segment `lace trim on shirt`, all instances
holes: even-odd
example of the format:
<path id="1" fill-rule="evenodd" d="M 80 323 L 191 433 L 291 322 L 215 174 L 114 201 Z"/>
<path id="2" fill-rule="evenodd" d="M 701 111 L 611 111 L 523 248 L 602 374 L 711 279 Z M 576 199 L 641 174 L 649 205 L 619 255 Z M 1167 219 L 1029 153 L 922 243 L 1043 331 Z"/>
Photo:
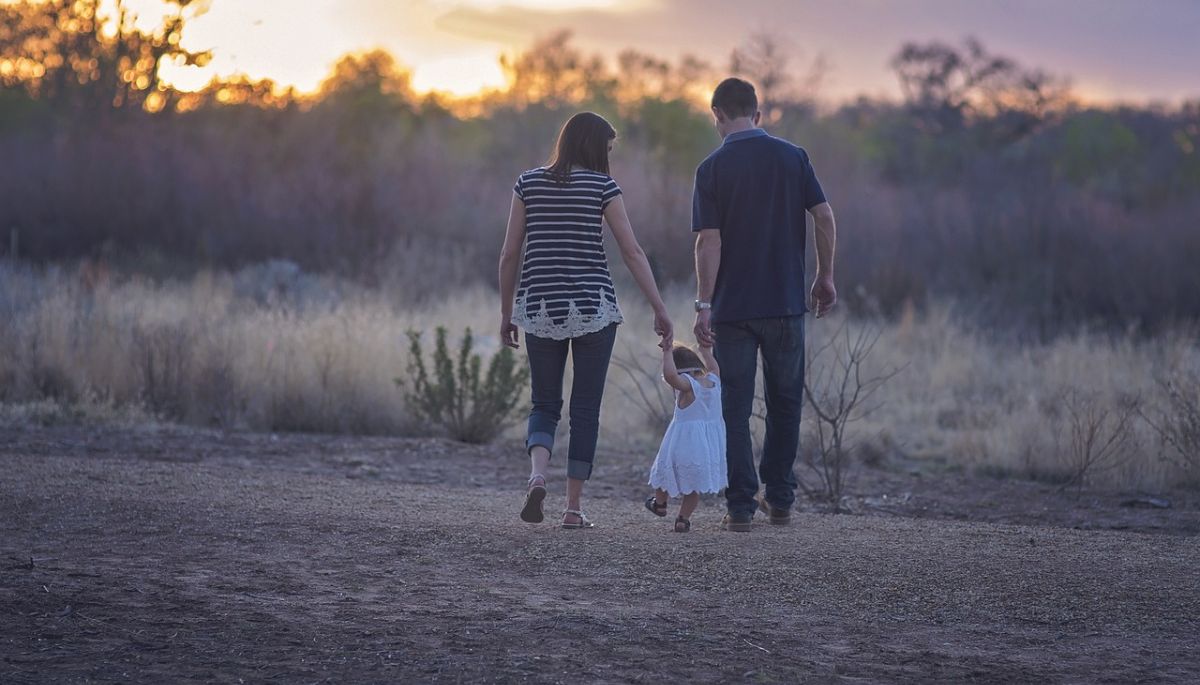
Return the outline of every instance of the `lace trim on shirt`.
<path id="1" fill-rule="evenodd" d="M 560 340 L 577 337 L 602 330 L 611 324 L 623 322 L 623 316 L 616 302 L 602 296 L 600 305 L 595 314 L 583 314 L 572 300 L 567 315 L 560 321 L 556 321 L 547 313 L 545 301 L 541 302 L 537 310 L 530 314 L 524 295 L 516 297 L 512 322 L 527 332 L 539 337 Z"/>

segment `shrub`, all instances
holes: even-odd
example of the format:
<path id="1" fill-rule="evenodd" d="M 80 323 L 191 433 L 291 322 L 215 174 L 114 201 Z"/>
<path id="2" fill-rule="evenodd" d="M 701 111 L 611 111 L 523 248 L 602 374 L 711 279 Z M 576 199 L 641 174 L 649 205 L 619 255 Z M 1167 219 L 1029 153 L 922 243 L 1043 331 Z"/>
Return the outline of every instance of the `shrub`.
<path id="1" fill-rule="evenodd" d="M 492 440 L 515 422 L 522 412 L 520 398 L 529 379 L 529 369 L 518 365 L 512 350 L 504 346 L 492 357 L 485 376 L 481 374 L 482 358 L 472 352 L 474 341 L 470 328 L 466 329 L 458 350 L 457 361 L 451 358 L 446 339 L 447 330 L 438 326 L 431 370 L 425 364 L 420 333 L 411 330 L 407 333 L 410 342 L 409 379 L 396 379 L 396 384 L 406 388 L 406 401 L 415 414 L 432 424 L 442 428 L 454 439 L 470 443 L 484 443 Z"/>
<path id="2" fill-rule="evenodd" d="M 1157 381 L 1163 406 L 1156 416 L 1143 412 L 1142 417 L 1155 431 L 1163 443 L 1171 448 L 1176 462 L 1191 478 L 1195 478 L 1200 469 L 1200 375 L 1195 372 L 1180 371 Z"/>
<path id="3" fill-rule="evenodd" d="M 668 426 L 673 416 L 675 400 L 662 380 L 661 363 L 661 355 L 649 355 L 639 356 L 627 347 L 625 352 L 611 356 L 610 365 L 622 373 L 627 383 L 613 383 L 612 387 L 623 396 L 629 406 L 637 409 L 645 419 L 644 425 L 652 436 L 661 434 Z"/>
<path id="4" fill-rule="evenodd" d="M 1066 440 L 1065 453 L 1069 475 L 1057 490 L 1061 493 L 1074 484 L 1081 490 L 1089 476 L 1103 470 L 1117 467 L 1128 455 L 1126 448 L 1131 435 L 1130 427 L 1137 414 L 1140 401 L 1136 395 L 1125 395 L 1114 405 L 1105 404 L 1097 397 L 1072 388 L 1063 394 L 1061 400 L 1064 410 L 1064 429 L 1058 434 Z"/>
<path id="5" fill-rule="evenodd" d="M 809 351 L 804 390 L 811 411 L 808 412 L 816 445 L 816 454 L 804 463 L 817 475 L 819 485 L 815 489 L 801 481 L 800 486 L 811 497 L 827 500 L 835 512 L 844 512 L 843 495 L 849 454 L 864 443 L 853 443 L 848 439 L 847 430 L 850 424 L 865 418 L 879 406 L 869 403 L 879 389 L 902 370 L 895 369 L 876 375 L 870 375 L 863 369 L 881 335 L 878 329 L 864 326 L 852 333 L 848 323 L 844 322 L 829 338 L 827 342 Z"/>
<path id="6" fill-rule="evenodd" d="M 156 414 L 172 419 L 182 419 L 186 412 L 189 379 L 191 375 L 194 349 L 194 334 L 185 323 L 151 325 L 135 324 L 132 333 L 132 348 L 135 352 L 141 377 L 142 401 Z"/>

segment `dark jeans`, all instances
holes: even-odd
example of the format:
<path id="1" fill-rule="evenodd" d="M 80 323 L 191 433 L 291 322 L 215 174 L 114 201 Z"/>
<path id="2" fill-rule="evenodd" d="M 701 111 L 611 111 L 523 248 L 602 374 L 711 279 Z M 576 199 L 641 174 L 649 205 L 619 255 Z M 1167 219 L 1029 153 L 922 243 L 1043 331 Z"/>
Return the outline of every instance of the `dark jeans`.
<path id="1" fill-rule="evenodd" d="M 765 486 L 765 498 L 774 508 L 787 509 L 794 505 L 797 483 L 793 470 L 798 448 L 803 392 L 805 357 L 803 316 L 725 322 L 714 325 L 716 340 L 714 353 L 721 370 L 723 414 L 727 433 L 728 485 L 726 489 L 727 508 L 732 513 L 754 514 L 760 477 Z M 758 359 L 761 350 L 767 415 L 766 430 L 761 459 L 756 474 L 749 421 L 753 410 Z"/>
<path id="2" fill-rule="evenodd" d="M 610 359 L 616 336 L 617 324 L 613 324 L 597 332 L 565 340 L 543 338 L 526 333 L 525 339 L 531 374 L 532 406 L 528 423 L 527 451 L 536 446 L 543 446 L 552 453 L 563 401 L 562 390 L 567 353 L 570 348 L 573 365 L 573 381 L 569 408 L 570 430 L 567 469 L 569 478 L 587 480 L 591 474 L 598 436 L 600 408 Z"/>

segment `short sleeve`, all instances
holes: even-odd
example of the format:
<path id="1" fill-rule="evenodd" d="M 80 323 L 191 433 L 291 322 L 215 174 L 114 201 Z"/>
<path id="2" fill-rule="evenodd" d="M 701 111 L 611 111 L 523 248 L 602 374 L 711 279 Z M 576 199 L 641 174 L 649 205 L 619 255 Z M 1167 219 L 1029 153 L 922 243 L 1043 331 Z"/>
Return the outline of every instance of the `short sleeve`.
<path id="1" fill-rule="evenodd" d="M 608 204 L 614 199 L 622 194 L 622 191 L 614 179 L 609 178 L 604 186 L 601 197 L 601 203 L 602 209 L 607 207 Z"/>
<path id="2" fill-rule="evenodd" d="M 523 201 L 525 200 L 524 193 L 524 176 L 522 173 L 518 178 L 514 186 L 513 191 L 515 195 Z"/>
<path id="3" fill-rule="evenodd" d="M 804 205 L 806 209 L 810 209 L 827 201 L 824 192 L 812 166 L 811 162 L 806 152 L 801 150 L 802 163 L 803 169 L 803 181 Z"/>
<path id="4" fill-rule="evenodd" d="M 716 199 L 716 195 L 710 167 L 702 164 L 697 170 L 694 185 L 692 215 L 692 231 L 696 232 L 706 229 L 721 229 L 721 224 Z"/>

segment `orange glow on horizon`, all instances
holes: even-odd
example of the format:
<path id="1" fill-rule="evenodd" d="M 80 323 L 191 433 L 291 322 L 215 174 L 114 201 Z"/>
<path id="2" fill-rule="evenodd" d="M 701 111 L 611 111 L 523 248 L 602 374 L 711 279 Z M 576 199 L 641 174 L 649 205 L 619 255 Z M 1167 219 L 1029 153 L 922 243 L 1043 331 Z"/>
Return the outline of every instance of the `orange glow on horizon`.
<path id="1" fill-rule="evenodd" d="M 1111 18 L 1097 22 L 1081 40 L 1054 39 L 1043 49 L 1009 35 L 1014 30 L 995 21 L 998 10 L 981 3 L 953 4 L 953 11 L 937 12 L 883 5 L 875 9 L 897 21 L 858 31 L 843 32 L 863 6 L 873 6 L 877 0 L 848 0 L 828 6 L 819 16 L 788 0 L 759 0 L 731 13 L 715 12 L 716 4 L 679 0 L 318 0 L 200 0 L 184 10 L 183 47 L 196 51 L 212 50 L 213 60 L 203 68 L 166 63 L 159 67 L 163 82 L 187 93 L 202 90 L 215 79 L 271 80 L 281 90 L 313 94 L 342 56 L 381 48 L 394 56 L 399 67 L 410 72 L 415 92 L 457 100 L 479 97 L 508 87 L 499 57 L 518 53 L 561 28 L 573 31 L 572 44 L 589 57 L 598 54 L 614 66 L 621 50 L 631 49 L 674 64 L 685 55 L 692 55 L 722 71 L 737 43 L 758 30 L 799 36 L 791 67 L 799 74 L 814 57 L 828 57 L 830 71 L 816 96 L 830 104 L 852 101 L 860 96 L 897 100 L 901 92 L 887 62 L 904 41 L 941 39 L 950 42 L 963 35 L 977 35 L 993 52 L 1071 80 L 1076 101 L 1100 104 L 1185 101 L 1199 96 L 1190 73 L 1179 64 L 1194 64 L 1195 42 L 1182 40 L 1172 28 L 1200 18 L 1200 9 L 1161 17 L 1121 9 L 1118 0 L 1095 0 L 1112 4 Z M 1131 35 L 1136 28 L 1141 39 L 1137 60 L 1114 61 L 1110 51 L 1090 48 L 1115 31 Z M 164 0 L 121 0 L 143 28 L 150 28 L 175 11 Z M 1039 9 L 1051 28 L 1072 20 L 1068 1 Z M 22 70 L 20 63 L 0 64 L 8 74 Z M 99 0 L 109 13 L 119 0 Z M 2 6 L 23 0 L 0 0 Z"/>

